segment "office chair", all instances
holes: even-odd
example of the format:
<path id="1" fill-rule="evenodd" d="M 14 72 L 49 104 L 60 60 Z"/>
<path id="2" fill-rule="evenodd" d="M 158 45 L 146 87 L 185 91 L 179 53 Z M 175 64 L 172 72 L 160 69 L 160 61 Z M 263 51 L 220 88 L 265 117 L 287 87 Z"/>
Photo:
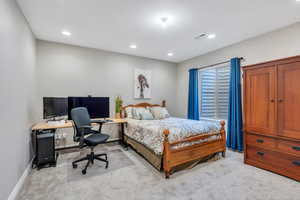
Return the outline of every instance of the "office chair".
<path id="1" fill-rule="evenodd" d="M 79 148 L 88 147 L 91 149 L 91 153 L 89 155 L 88 153 L 86 157 L 80 159 L 73 162 L 72 163 L 73 169 L 77 168 L 77 164 L 76 163 L 87 160 L 87 163 L 85 167 L 82 171 L 82 175 L 86 174 L 87 167 L 91 164 L 94 164 L 95 159 L 106 163 L 106 167 L 107 169 L 109 163 L 107 159 L 107 155 L 106 153 L 98 154 L 94 154 L 94 147 L 99 144 L 104 143 L 106 142 L 109 137 L 108 135 L 104 134 L 101 133 L 102 122 L 99 121 L 95 122 L 100 124 L 100 126 L 99 131 L 92 130 L 91 122 L 90 117 L 88 111 L 85 107 L 78 107 L 71 110 L 71 116 L 74 123 L 74 136 L 73 138 L 75 142 L 79 142 Z M 101 158 L 104 155 L 105 159 Z"/>

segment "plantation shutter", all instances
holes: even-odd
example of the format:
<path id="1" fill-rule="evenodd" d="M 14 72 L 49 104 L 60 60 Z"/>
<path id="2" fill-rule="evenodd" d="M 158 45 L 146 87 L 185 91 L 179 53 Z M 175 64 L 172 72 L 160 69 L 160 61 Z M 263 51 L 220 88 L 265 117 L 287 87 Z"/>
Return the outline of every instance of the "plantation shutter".
<path id="1" fill-rule="evenodd" d="M 199 70 L 200 98 L 200 117 L 202 118 L 225 119 L 227 119 L 229 99 L 229 92 L 230 70 L 230 66 L 222 66 L 220 67 L 216 67 Z"/>

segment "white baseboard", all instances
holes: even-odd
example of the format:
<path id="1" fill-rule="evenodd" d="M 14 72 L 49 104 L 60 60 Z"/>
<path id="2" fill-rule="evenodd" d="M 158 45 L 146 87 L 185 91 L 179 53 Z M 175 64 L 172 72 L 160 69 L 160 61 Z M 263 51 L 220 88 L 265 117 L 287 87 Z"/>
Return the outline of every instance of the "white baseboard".
<path id="1" fill-rule="evenodd" d="M 26 179 L 29 174 L 31 170 L 31 165 L 33 160 L 30 161 L 28 165 L 24 171 L 22 175 L 19 179 L 17 183 L 10 194 L 7 200 L 16 200 L 16 199 L 24 184 Z"/>

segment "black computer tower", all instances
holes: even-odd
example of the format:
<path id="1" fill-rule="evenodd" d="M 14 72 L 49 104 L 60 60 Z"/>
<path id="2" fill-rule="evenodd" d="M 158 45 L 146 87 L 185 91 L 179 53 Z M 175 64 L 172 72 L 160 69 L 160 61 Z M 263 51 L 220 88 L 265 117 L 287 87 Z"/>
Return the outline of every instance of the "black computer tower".
<path id="1" fill-rule="evenodd" d="M 38 169 L 45 166 L 55 166 L 56 164 L 55 144 L 55 132 L 51 130 L 47 130 L 49 131 L 42 131 L 36 134 L 35 151 L 36 149 L 35 156 L 35 163 L 38 168 Z"/>

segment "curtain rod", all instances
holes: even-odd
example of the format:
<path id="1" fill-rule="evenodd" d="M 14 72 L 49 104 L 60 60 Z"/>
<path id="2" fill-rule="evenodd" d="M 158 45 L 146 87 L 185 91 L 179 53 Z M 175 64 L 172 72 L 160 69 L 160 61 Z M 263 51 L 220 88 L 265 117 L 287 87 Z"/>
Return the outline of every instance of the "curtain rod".
<path id="1" fill-rule="evenodd" d="M 228 60 L 226 61 L 225 61 L 213 64 L 204 66 L 202 67 L 196 68 L 194 69 L 199 69 L 197 70 L 211 67 L 213 67 L 217 65 L 226 64 L 224 63 L 228 63 L 232 60 Z M 239 58 L 241 61 L 246 60 L 242 57 L 239 57 Z"/>

